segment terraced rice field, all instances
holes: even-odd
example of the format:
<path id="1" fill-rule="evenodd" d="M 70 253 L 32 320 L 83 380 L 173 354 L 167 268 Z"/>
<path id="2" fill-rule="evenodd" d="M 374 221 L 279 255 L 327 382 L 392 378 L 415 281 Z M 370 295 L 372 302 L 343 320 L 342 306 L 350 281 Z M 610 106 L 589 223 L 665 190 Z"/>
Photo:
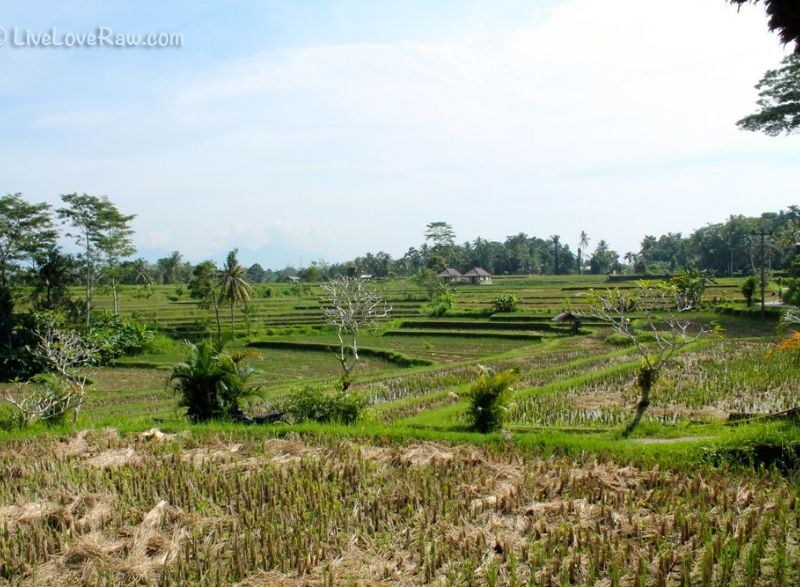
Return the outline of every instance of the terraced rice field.
<path id="1" fill-rule="evenodd" d="M 0 585 L 605 585 L 792 585 L 800 583 L 800 487 L 790 461 L 777 461 L 783 470 L 729 464 L 730 454 L 752 455 L 753 447 L 729 444 L 755 424 L 727 427 L 729 413 L 767 414 L 796 406 L 797 357 L 769 354 L 775 343 L 774 326 L 743 317 L 704 313 L 696 318 L 721 321 L 728 337 L 710 338 L 677 355 L 657 383 L 638 438 L 618 438 L 638 398 L 632 382 L 640 359 L 633 348 L 609 343 L 607 330 L 587 319 L 578 337 L 551 320 L 554 313 L 584 296 L 591 277 L 579 284 L 569 280 L 508 279 L 523 300 L 519 313 L 490 315 L 486 310 L 499 285 L 457 291 L 458 316 L 435 319 L 425 316 L 419 290 L 392 282 L 386 287 L 400 311 L 391 323 L 361 335 L 362 359 L 351 391 L 366 397 L 368 408 L 356 426 L 283 424 L 257 428 L 227 423 L 200 427 L 187 424 L 167 383 L 170 367 L 182 358 L 179 343 L 160 353 L 130 357 L 91 372 L 90 396 L 76 429 L 41 429 L 21 438 L 8 433 L 0 450 Z M 331 352 L 337 336 L 323 326 L 313 294 L 260 298 L 248 325 L 239 314 L 233 349 L 247 351 L 267 403 L 251 406 L 255 412 L 275 405 L 292 390 L 307 383 L 335 389 L 341 369 Z M 506 432 L 487 436 L 466 432 L 466 395 L 479 365 L 516 372 Z M 184 301 L 146 300 L 138 310 L 130 297 L 128 311 L 152 312 L 155 321 L 184 336 L 197 336 L 209 327 L 208 313 Z M 752 434 L 773 439 L 793 424 L 769 424 Z M 730 293 L 727 284 L 711 295 Z"/>

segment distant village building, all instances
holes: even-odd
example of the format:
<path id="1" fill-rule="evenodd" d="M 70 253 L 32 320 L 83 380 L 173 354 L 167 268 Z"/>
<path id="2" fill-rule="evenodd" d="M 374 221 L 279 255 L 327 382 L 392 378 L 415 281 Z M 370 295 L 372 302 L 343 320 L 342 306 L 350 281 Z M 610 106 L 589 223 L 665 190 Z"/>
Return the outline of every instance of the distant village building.
<path id="1" fill-rule="evenodd" d="M 446 268 L 437 275 L 446 282 L 452 282 L 460 280 L 462 278 L 462 274 L 458 270 L 451 268 Z"/>
<path id="2" fill-rule="evenodd" d="M 473 267 L 472 269 L 463 275 L 463 277 L 467 278 L 471 284 L 475 285 L 480 284 L 492 284 L 492 275 L 488 272 L 482 268 L 478 267 Z"/>
<path id="3" fill-rule="evenodd" d="M 294 283 L 299 283 L 301 282 L 301 278 L 297 276 L 288 275 L 283 279 L 287 282 Z"/>

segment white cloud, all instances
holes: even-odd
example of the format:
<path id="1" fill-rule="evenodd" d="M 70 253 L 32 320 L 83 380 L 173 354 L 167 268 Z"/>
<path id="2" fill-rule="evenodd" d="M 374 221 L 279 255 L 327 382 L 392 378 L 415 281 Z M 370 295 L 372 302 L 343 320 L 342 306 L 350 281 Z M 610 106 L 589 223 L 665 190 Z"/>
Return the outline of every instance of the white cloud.
<path id="1" fill-rule="evenodd" d="M 747 6 L 739 12 L 719 0 L 676 0 L 667 4 L 634 0 L 568 0 L 542 26 L 499 34 L 470 34 L 426 42 L 356 43 L 269 51 L 198 73 L 181 74 L 153 89 L 155 96 L 142 111 L 106 123 L 101 110 L 54 112 L 39 117 L 39 125 L 82 127 L 91 133 L 47 154 L 49 174 L 41 186 L 90 185 L 141 216 L 137 222 L 153 247 L 159 235 L 170 235 L 169 245 L 196 259 L 236 246 L 252 250 L 271 245 L 343 258 L 383 248 L 395 254 L 420 241 L 424 225 L 435 218 L 452 221 L 461 240 L 481 235 L 497 238 L 521 231 L 539 235 L 576 233 L 583 227 L 621 250 L 633 248 L 643 233 L 688 229 L 733 213 L 776 209 L 790 202 L 798 164 L 769 163 L 798 157 L 798 142 L 776 140 L 737 131 L 734 121 L 754 108 L 754 84 L 766 68 L 777 64 L 783 53 L 760 11 Z M 25 169 L 33 152 L 9 154 Z"/>

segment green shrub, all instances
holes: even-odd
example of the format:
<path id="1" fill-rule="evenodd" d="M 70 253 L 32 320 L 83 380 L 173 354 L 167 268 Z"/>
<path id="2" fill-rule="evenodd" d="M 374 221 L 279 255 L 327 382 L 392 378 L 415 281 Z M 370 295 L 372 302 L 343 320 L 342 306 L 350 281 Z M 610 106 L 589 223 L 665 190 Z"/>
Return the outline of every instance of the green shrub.
<path id="1" fill-rule="evenodd" d="M 492 304 L 495 312 L 515 312 L 518 306 L 519 298 L 514 294 L 505 294 L 497 297 L 492 300 Z"/>
<path id="2" fill-rule="evenodd" d="M 689 269 L 678 275 L 672 277 L 666 284 L 678 293 L 681 305 L 687 305 L 692 308 L 699 308 L 701 304 L 703 294 L 709 284 L 716 283 L 714 279 L 709 276 L 707 272 L 696 269 Z"/>
<path id="3" fill-rule="evenodd" d="M 483 434 L 501 429 L 508 415 L 512 390 L 510 386 L 517 374 L 516 370 L 510 370 L 498 373 L 491 369 L 479 365 L 478 378 L 468 391 L 468 398 L 469 402 L 468 413 L 470 428 Z"/>
<path id="4" fill-rule="evenodd" d="M 349 424 L 358 420 L 367 404 L 366 400 L 363 396 L 347 391 L 338 391 L 334 393 L 328 393 L 319 387 L 311 385 L 306 385 L 290 393 L 280 404 L 280 409 L 288 414 L 295 423 L 310 420 L 321 422 L 336 422 Z"/>
<path id="5" fill-rule="evenodd" d="M 175 352 L 179 343 L 164 333 L 159 332 L 155 332 L 151 338 L 146 343 L 143 348 L 143 351 L 150 354 L 168 354 Z"/>
<path id="6" fill-rule="evenodd" d="M 89 342 L 99 349 L 98 364 L 106 364 L 115 358 L 126 355 L 135 354 L 145 349 L 149 341 L 154 337 L 155 333 L 143 323 L 133 320 L 125 320 L 118 316 L 105 317 L 95 321 L 83 334 Z"/>
<path id="7" fill-rule="evenodd" d="M 452 309 L 454 301 L 454 294 L 450 291 L 443 291 L 434 298 L 432 302 L 424 307 L 423 311 L 428 315 L 432 317 L 441 317 L 447 314 Z"/>
<path id="8" fill-rule="evenodd" d="M 746 278 L 743 282 L 741 286 L 741 294 L 745 297 L 746 304 L 749 308 L 752 304 L 754 294 L 758 286 L 758 282 L 756 278 L 751 275 Z"/>
<path id="9" fill-rule="evenodd" d="M 24 419 L 19 411 L 9 404 L 5 403 L 6 404 L 0 404 L 0 430 L 7 431 L 12 431 L 24 427 Z"/>
<path id="10" fill-rule="evenodd" d="M 188 408 L 187 417 L 195 423 L 215 419 L 231 419 L 241 414 L 241 404 L 246 398 L 258 395 L 256 387 L 246 385 L 247 380 L 252 373 L 252 369 L 241 366 L 246 353 L 228 354 L 224 352 L 224 342 L 206 340 L 197 345 L 188 342 L 188 352 L 186 361 L 173 368 L 169 381 L 174 391 L 180 395 L 179 405 Z"/>
<path id="11" fill-rule="evenodd" d="M 784 303 L 794 305 L 800 305 L 800 279 L 796 278 L 789 278 L 783 280 L 781 284 L 781 298 Z"/>

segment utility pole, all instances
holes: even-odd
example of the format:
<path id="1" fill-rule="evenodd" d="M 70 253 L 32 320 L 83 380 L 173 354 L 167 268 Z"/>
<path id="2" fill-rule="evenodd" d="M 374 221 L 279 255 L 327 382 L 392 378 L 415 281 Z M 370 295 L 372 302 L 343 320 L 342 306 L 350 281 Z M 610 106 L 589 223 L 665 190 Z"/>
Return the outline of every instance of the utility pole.
<path id="1" fill-rule="evenodd" d="M 761 319 L 765 320 L 766 316 L 765 307 L 766 266 L 766 237 L 771 235 L 771 232 L 757 231 L 759 232 L 753 231 L 751 234 L 760 238 L 759 248 L 760 276 L 761 311 Z"/>

